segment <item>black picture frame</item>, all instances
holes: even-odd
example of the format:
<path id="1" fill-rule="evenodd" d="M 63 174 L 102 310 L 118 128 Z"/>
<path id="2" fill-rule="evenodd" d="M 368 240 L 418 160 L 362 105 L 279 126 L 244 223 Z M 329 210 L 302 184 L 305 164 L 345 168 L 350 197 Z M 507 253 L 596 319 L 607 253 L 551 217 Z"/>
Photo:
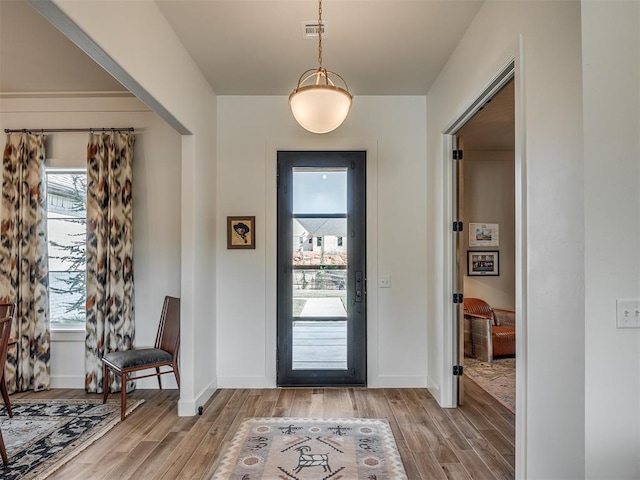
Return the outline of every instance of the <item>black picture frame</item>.
<path id="1" fill-rule="evenodd" d="M 499 276 L 499 251 L 495 250 L 467 250 L 467 276 Z"/>

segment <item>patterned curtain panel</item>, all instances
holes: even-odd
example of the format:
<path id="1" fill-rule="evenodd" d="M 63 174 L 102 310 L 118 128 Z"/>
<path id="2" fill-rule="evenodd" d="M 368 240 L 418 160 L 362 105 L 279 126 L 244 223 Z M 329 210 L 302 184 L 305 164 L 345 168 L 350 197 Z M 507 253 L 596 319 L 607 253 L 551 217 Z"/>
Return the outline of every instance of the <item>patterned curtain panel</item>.
<path id="1" fill-rule="evenodd" d="M 103 376 L 102 357 L 106 353 L 131 349 L 134 341 L 134 288 L 133 265 L 132 196 L 132 171 L 133 149 L 135 138 L 131 133 L 90 133 L 87 157 L 87 213 L 86 284 L 86 341 L 85 364 L 86 371 L 85 388 L 88 392 L 103 392 Z M 110 392 L 120 391 L 120 380 L 116 379 L 110 385 Z M 133 389 L 133 382 L 129 382 L 127 390 Z"/>
<path id="2" fill-rule="evenodd" d="M 3 155 L 3 166 L 0 237 L 0 299 L 4 302 L 17 302 L 17 312 L 11 337 L 17 339 L 17 345 L 9 349 L 5 372 L 7 385 L 9 392 L 32 390 L 38 391 L 48 389 L 50 384 L 50 347 L 46 221 L 46 205 L 44 171 L 45 148 L 43 135 L 21 134 L 9 134 Z"/>

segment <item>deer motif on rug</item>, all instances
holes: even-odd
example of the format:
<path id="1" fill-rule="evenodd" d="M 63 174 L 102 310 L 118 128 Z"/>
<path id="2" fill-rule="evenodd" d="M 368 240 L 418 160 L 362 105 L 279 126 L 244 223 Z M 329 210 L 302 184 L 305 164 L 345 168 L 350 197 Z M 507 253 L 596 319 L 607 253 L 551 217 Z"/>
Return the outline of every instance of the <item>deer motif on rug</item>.
<path id="1" fill-rule="evenodd" d="M 308 446 L 303 445 L 295 449 L 295 450 L 300 452 L 298 464 L 293 473 L 299 473 L 302 469 L 307 467 L 322 466 L 325 472 L 331 472 L 331 469 L 328 462 L 329 462 L 328 454 L 313 454 L 309 453 L 312 449 Z"/>

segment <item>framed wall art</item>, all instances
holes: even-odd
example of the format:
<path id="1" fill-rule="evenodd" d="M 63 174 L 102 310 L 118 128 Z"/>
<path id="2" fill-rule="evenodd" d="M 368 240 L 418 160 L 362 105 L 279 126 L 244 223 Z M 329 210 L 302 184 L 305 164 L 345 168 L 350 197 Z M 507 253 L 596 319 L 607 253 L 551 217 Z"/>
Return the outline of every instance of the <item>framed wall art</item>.
<path id="1" fill-rule="evenodd" d="M 255 249 L 255 216 L 227 216 L 227 249 Z"/>
<path id="2" fill-rule="evenodd" d="M 499 224 L 491 223 L 469 223 L 469 247 L 499 247 Z"/>
<path id="3" fill-rule="evenodd" d="M 467 276 L 499 276 L 499 251 L 484 251 L 474 250 L 472 251 L 467 251 L 467 265 L 468 267 Z"/>

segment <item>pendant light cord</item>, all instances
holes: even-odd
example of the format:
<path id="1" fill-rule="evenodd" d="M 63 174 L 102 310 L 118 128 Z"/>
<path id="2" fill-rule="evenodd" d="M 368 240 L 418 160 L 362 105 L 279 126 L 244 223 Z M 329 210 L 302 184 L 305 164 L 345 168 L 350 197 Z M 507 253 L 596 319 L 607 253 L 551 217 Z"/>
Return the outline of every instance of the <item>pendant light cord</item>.
<path id="1" fill-rule="evenodd" d="M 318 46 L 318 54 L 319 68 L 322 69 L 322 32 L 323 28 L 322 19 L 322 0 L 319 0 L 319 5 L 318 12 L 319 16 L 318 23 L 318 39 L 319 37 Z"/>

